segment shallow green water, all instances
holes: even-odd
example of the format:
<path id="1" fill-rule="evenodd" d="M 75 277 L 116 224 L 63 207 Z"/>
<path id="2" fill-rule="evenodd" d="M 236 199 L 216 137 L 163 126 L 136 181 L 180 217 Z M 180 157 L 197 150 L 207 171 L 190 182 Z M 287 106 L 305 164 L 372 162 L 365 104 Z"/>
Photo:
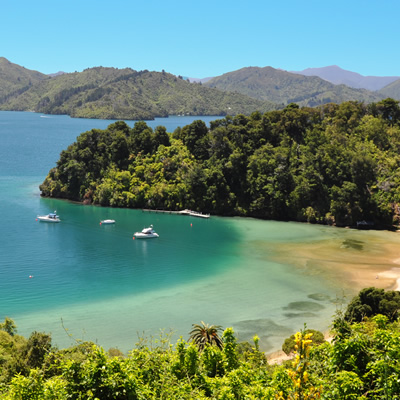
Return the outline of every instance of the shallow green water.
<path id="1" fill-rule="evenodd" d="M 38 114 L 0 112 L 0 191 L 1 217 L 0 288 L 0 321 L 7 315 L 16 321 L 19 334 L 28 335 L 34 330 L 50 332 L 55 343 L 61 347 L 73 344 L 75 339 L 95 341 L 106 348 L 117 347 L 124 351 L 132 349 L 140 336 L 157 336 L 161 330 L 173 333 L 173 340 L 181 336 L 187 339 L 192 323 L 204 322 L 233 327 L 241 340 L 250 340 L 255 333 L 260 337 L 263 350 L 272 350 L 280 347 L 285 337 L 307 324 L 311 328 L 323 330 L 328 329 L 338 298 L 352 291 L 334 272 L 325 273 L 314 259 L 305 258 L 301 268 L 286 249 L 298 249 L 317 243 L 332 243 L 329 255 L 340 254 L 347 260 L 356 264 L 360 253 L 368 255 L 369 251 L 383 251 L 379 246 L 394 238 L 393 234 L 350 231 L 318 226 L 247 219 L 213 217 L 207 220 L 184 216 L 88 206 L 62 201 L 40 198 L 38 186 L 58 158 L 60 151 L 75 140 L 79 133 L 94 127 L 105 128 L 111 121 L 75 120 L 65 117 L 42 118 Z M 160 238 L 152 240 L 132 240 L 133 233 L 152 223 Z M 59 224 L 48 224 L 35 221 L 35 216 L 56 210 L 63 221 Z M 169 119 L 164 121 L 171 132 L 180 123 L 188 124 L 191 120 Z M 100 225 L 98 221 L 110 218 L 117 220 L 115 225 Z M 162 119 L 148 124 L 164 125 Z"/>

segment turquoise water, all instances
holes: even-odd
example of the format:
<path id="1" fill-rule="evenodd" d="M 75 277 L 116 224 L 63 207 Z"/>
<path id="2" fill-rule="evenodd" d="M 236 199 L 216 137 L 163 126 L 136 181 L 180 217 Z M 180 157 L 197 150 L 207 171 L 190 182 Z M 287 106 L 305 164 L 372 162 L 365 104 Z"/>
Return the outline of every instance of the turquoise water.
<path id="1" fill-rule="evenodd" d="M 355 260 L 360 250 L 339 246 L 346 240 L 358 240 L 365 244 L 365 249 L 375 249 L 371 243 L 386 243 L 390 234 L 351 231 L 303 224 L 236 218 L 213 217 L 208 220 L 185 216 L 89 206 L 58 200 L 40 198 L 38 186 L 58 159 L 60 152 L 73 142 L 80 133 L 93 128 L 104 128 L 113 121 L 74 119 L 64 116 L 43 116 L 34 113 L 0 112 L 0 199 L 1 209 L 0 296 L 0 321 L 7 315 L 15 320 L 19 333 L 27 336 L 35 330 L 51 333 L 55 344 L 64 347 L 74 344 L 74 340 L 91 340 L 107 348 L 116 347 L 124 351 L 132 349 L 140 336 L 158 336 L 161 330 L 173 333 L 173 340 L 181 336 L 187 339 L 192 323 L 204 322 L 234 327 L 240 340 L 250 340 L 255 333 L 260 337 L 263 350 L 279 349 L 284 339 L 305 324 L 316 329 L 326 330 L 336 309 L 336 298 L 342 296 L 345 286 L 335 273 L 324 271 L 315 260 L 306 259 L 301 269 L 280 247 L 300 248 L 317 243 L 334 243 L 333 251 Z M 165 125 L 170 132 L 196 118 L 176 117 L 147 122 L 150 126 Z M 133 233 L 152 223 L 160 238 L 152 240 L 132 240 Z M 62 220 L 61 224 L 47 224 L 35 221 L 36 214 L 46 214 L 56 209 Z M 115 225 L 99 225 L 100 220 L 109 218 L 117 221 Z M 217 117 L 207 117 L 207 123 Z"/>

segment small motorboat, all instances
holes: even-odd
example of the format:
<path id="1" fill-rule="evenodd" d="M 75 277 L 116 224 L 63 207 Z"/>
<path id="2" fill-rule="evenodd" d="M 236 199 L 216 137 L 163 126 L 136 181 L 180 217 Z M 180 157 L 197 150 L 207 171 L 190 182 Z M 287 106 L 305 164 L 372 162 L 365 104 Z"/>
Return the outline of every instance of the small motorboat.
<path id="1" fill-rule="evenodd" d="M 57 223 L 61 221 L 59 218 L 55 210 L 54 213 L 50 213 L 47 215 L 41 215 L 43 216 L 38 215 L 36 219 L 37 220 L 42 222 L 46 222 Z"/>
<path id="2" fill-rule="evenodd" d="M 115 224 L 116 221 L 111 219 L 106 219 L 101 221 L 100 220 L 100 225 L 107 224 Z"/>
<path id="3" fill-rule="evenodd" d="M 133 238 L 142 239 L 154 238 L 158 238 L 159 236 L 154 230 L 152 225 L 149 226 L 151 227 L 145 228 L 140 232 L 135 232 Z"/>

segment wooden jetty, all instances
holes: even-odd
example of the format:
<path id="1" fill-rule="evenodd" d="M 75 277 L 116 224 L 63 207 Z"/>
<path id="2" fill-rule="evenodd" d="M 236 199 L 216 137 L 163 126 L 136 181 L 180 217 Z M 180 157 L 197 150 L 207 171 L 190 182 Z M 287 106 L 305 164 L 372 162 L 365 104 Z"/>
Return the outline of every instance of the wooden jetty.
<path id="1" fill-rule="evenodd" d="M 203 213 L 190 210 L 187 209 L 179 211 L 160 210 L 154 209 L 142 209 L 143 212 L 165 213 L 171 214 L 186 215 L 196 217 L 203 218 L 207 219 L 210 218 L 210 214 L 203 214 Z"/>

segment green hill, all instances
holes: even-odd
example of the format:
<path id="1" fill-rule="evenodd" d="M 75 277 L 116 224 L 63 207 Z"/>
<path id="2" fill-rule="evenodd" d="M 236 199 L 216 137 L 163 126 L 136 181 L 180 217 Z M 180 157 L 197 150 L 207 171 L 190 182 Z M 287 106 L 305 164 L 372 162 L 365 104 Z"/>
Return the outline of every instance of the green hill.
<path id="1" fill-rule="evenodd" d="M 242 114 L 249 115 L 256 110 L 264 112 L 280 108 L 291 103 L 312 107 L 328 103 L 340 103 L 353 100 L 366 103 L 377 102 L 389 96 L 396 99 L 400 99 L 400 81 L 396 81 L 377 92 L 353 88 L 343 85 L 336 85 L 315 76 L 305 76 L 268 67 L 248 67 L 216 77 L 207 82 L 191 83 L 187 80 L 165 72 L 137 71 L 129 68 L 123 69 L 96 67 L 79 72 L 50 76 L 26 69 L 10 62 L 4 58 L 0 58 L 0 110 L 31 111 L 52 114 L 65 114 L 75 117 L 111 119 L 150 119 L 172 115 L 233 115 Z"/>
<path id="2" fill-rule="evenodd" d="M 400 79 L 399 79 L 386 86 L 377 92 L 381 95 L 385 97 L 389 97 L 398 100 L 400 100 Z"/>
<path id="3" fill-rule="evenodd" d="M 0 105 L 8 100 L 8 98 L 19 95 L 37 83 L 48 78 L 46 75 L 36 71 L 29 70 L 16 64 L 13 64 L 3 57 L 0 57 Z"/>
<path id="4" fill-rule="evenodd" d="M 281 104 L 297 103 L 301 106 L 308 106 L 312 107 L 332 102 L 337 103 L 351 100 L 362 101 L 367 103 L 380 101 L 383 97 L 380 94 L 363 89 L 355 89 L 342 85 L 335 85 L 320 78 L 315 76 L 304 76 L 268 67 L 261 68 L 257 67 L 247 67 L 239 70 L 224 74 L 209 81 L 204 84 L 206 86 L 230 92 L 237 92 L 261 100 L 266 100 Z"/>
<path id="5" fill-rule="evenodd" d="M 0 109 L 5 110 L 32 111 L 51 114 L 65 114 L 75 117 L 111 119 L 152 119 L 156 117 L 165 117 L 169 115 L 235 115 L 240 113 L 249 114 L 255 110 L 259 110 L 263 112 L 278 108 L 273 103 L 248 97 L 239 93 L 233 94 L 206 87 L 200 84 L 189 82 L 166 72 L 135 71 L 131 69 L 121 69 L 97 67 L 78 72 L 65 74 L 53 77 L 47 77 L 32 84 L 22 92 L 16 91 L 14 87 L 9 87 L 6 91 L 6 100 L 0 105 Z M 16 77 L 19 71 L 16 67 L 12 72 Z"/>

